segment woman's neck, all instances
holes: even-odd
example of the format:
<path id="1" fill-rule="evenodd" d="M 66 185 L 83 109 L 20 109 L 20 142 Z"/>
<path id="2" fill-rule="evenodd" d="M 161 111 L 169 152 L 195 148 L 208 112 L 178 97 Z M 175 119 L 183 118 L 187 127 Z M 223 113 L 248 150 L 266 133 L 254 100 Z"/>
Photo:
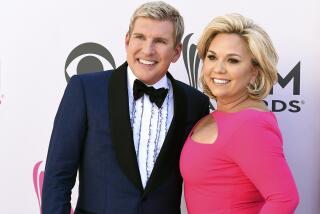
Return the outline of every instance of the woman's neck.
<path id="1" fill-rule="evenodd" d="M 218 111 L 231 112 L 235 112 L 247 107 L 250 107 L 250 104 L 249 106 L 251 100 L 248 94 L 244 94 L 234 99 L 222 99 L 217 98 L 217 109 Z"/>

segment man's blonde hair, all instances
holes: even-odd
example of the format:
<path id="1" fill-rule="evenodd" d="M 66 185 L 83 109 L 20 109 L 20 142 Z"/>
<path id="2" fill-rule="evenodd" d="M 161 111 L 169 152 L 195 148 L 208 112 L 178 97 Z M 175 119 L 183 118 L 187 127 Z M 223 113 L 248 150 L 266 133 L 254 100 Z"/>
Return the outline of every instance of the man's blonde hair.
<path id="1" fill-rule="evenodd" d="M 184 22 L 182 17 L 178 11 L 172 6 L 164 2 L 160 1 L 156 1 L 154 2 L 150 2 L 143 4 L 139 7 L 136 9 L 131 18 L 128 32 L 130 36 L 131 35 L 134 25 L 135 21 L 139 18 L 141 17 L 145 18 L 149 18 L 161 21 L 171 21 L 173 24 L 175 30 L 174 35 L 175 45 L 180 44 L 181 42 L 184 31 Z"/>

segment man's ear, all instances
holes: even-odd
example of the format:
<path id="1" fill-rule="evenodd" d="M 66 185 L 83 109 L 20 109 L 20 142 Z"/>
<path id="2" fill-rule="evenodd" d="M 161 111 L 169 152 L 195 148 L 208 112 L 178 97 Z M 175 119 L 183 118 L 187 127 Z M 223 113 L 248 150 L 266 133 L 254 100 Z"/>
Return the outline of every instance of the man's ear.
<path id="1" fill-rule="evenodd" d="M 127 32 L 125 38 L 125 45 L 126 51 L 129 45 L 130 37 L 129 32 Z"/>
<path id="2" fill-rule="evenodd" d="M 171 62 L 174 63 L 179 59 L 182 49 L 182 45 L 180 42 L 179 45 L 178 43 L 174 49 L 174 54 L 172 58 Z"/>

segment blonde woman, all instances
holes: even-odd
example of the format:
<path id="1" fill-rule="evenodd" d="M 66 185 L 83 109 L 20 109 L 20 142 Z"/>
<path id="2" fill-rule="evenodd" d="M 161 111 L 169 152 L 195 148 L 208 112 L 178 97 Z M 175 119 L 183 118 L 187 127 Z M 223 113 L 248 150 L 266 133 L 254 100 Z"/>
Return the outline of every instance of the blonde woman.
<path id="1" fill-rule="evenodd" d="M 258 214 L 288 214 L 293 213 L 298 203 L 298 195 L 295 183 L 283 153 L 282 138 L 274 113 L 270 112 L 263 101 L 277 79 L 277 72 L 276 65 L 278 58 L 275 50 L 269 37 L 265 31 L 251 20 L 238 14 L 230 14 L 214 18 L 205 29 L 198 44 L 198 52 L 203 62 L 201 80 L 205 94 L 217 101 L 217 110 L 201 119 L 191 132 L 183 148 L 180 160 L 180 168 L 184 181 L 184 187 L 186 202 L 189 214 Z"/>

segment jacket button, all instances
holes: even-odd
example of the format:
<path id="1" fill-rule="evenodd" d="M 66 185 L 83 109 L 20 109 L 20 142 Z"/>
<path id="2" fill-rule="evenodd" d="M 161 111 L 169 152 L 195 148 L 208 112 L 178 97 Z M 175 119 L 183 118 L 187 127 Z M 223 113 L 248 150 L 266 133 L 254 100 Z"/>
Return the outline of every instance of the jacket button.
<path id="1" fill-rule="evenodd" d="M 142 197 L 141 201 L 144 202 L 147 200 L 147 197 Z"/>

